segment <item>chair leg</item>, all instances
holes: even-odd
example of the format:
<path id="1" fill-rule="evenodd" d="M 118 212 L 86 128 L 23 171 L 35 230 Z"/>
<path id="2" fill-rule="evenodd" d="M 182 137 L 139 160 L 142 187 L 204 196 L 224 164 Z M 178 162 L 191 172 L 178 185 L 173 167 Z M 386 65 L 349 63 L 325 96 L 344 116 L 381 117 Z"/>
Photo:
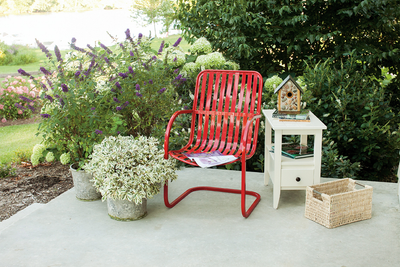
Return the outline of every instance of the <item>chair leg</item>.
<path id="1" fill-rule="evenodd" d="M 244 156 L 241 161 L 242 162 L 242 166 L 241 175 L 242 175 L 241 180 L 242 184 L 241 185 L 241 208 L 243 217 L 248 218 L 249 216 L 260 201 L 261 197 L 258 193 L 250 191 L 246 191 L 246 161 Z M 251 195 L 257 198 L 252 202 L 252 204 L 246 212 L 246 195 Z"/>
<path id="2" fill-rule="evenodd" d="M 202 186 L 194 187 L 187 190 L 173 201 L 170 203 L 168 196 L 168 181 L 165 182 L 164 187 L 164 202 L 166 207 L 171 208 L 177 204 L 188 195 L 193 192 L 202 190 L 209 191 L 213 191 L 229 193 L 241 194 L 241 209 L 243 217 L 247 218 L 249 216 L 260 201 L 262 197 L 258 193 L 251 191 L 246 191 L 246 162 L 244 159 L 244 164 L 242 161 L 242 170 L 241 189 L 234 189 L 214 187 Z M 246 195 L 250 195 L 256 198 L 246 212 Z"/>

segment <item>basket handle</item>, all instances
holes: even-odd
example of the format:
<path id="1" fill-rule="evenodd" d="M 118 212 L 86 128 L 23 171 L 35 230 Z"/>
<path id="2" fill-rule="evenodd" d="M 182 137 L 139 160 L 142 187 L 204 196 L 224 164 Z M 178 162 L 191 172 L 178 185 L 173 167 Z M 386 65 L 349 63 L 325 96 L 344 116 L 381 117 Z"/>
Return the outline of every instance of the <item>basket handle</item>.
<path id="1" fill-rule="evenodd" d="M 356 182 L 354 183 L 365 188 L 366 186 L 362 184 Z M 314 189 L 313 192 L 317 193 L 317 194 L 321 195 L 323 194 Z"/>

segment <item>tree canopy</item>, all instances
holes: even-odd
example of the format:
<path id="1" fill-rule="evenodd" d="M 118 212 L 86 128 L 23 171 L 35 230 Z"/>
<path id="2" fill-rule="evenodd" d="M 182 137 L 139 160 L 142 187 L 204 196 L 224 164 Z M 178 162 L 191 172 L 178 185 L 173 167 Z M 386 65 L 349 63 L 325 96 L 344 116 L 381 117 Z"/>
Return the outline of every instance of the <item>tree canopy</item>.
<path id="1" fill-rule="evenodd" d="M 177 15 L 186 39 L 190 41 L 200 37 L 206 37 L 214 46 L 228 57 L 240 63 L 241 68 L 259 70 L 264 76 L 273 73 L 293 72 L 300 75 L 304 68 L 304 60 L 310 57 L 320 60 L 332 57 L 338 62 L 353 50 L 362 56 L 370 73 L 379 74 L 382 66 L 388 67 L 390 72 L 398 74 L 400 66 L 399 19 L 400 11 L 399 6 L 400 0 L 247 0 L 180 0 Z"/>

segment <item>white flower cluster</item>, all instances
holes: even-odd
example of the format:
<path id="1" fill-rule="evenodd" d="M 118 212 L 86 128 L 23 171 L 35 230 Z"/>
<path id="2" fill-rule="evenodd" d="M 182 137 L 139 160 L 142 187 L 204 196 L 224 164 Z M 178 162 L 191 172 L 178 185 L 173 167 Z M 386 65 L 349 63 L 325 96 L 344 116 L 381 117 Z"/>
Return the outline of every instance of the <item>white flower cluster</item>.
<path id="1" fill-rule="evenodd" d="M 181 71 L 180 72 L 181 75 L 185 77 L 189 77 L 194 74 L 196 74 L 196 76 L 199 72 L 199 65 L 193 62 L 188 62 L 190 63 L 187 63 L 183 66 Z"/>
<path id="2" fill-rule="evenodd" d="M 201 70 L 208 69 L 212 69 L 217 68 L 215 69 L 220 69 L 225 65 L 226 61 L 222 54 L 219 52 L 214 52 L 209 54 L 200 56 L 196 59 L 196 63 L 199 67 L 200 65 Z"/>
<path id="3" fill-rule="evenodd" d="M 33 149 L 31 157 L 31 162 L 33 166 L 37 166 L 40 162 L 40 158 L 42 158 L 43 154 L 43 153 L 46 149 L 46 146 L 42 144 L 36 144 Z"/>
<path id="4" fill-rule="evenodd" d="M 211 52 L 212 52 L 212 48 L 211 44 L 206 38 L 202 37 L 201 37 L 194 42 L 190 49 L 191 53 L 197 54 L 202 53 L 207 54 Z"/>
<path id="5" fill-rule="evenodd" d="M 63 165 L 67 165 L 66 164 L 70 163 L 70 154 L 68 153 L 63 153 L 60 157 L 60 161 Z"/>
<path id="6" fill-rule="evenodd" d="M 168 50 L 168 54 L 167 58 L 168 64 L 172 65 L 174 67 L 180 66 L 184 64 L 186 61 L 186 57 L 184 52 L 174 48 Z"/>
<path id="7" fill-rule="evenodd" d="M 238 70 L 240 69 L 240 65 L 232 61 L 228 61 L 224 64 L 229 67 L 227 68 L 230 70 Z"/>
<path id="8" fill-rule="evenodd" d="M 131 136 L 106 137 L 100 144 L 95 145 L 89 162 L 84 165 L 85 171 L 92 173 L 94 185 L 102 193 L 103 201 L 109 198 L 116 200 L 125 200 L 134 201 L 138 204 L 141 203 L 143 198 L 151 198 L 160 191 L 160 187 L 166 180 L 172 180 L 177 179 L 175 163 L 172 159 L 164 160 L 164 152 L 158 148 L 159 144 L 157 138 L 141 136 L 135 139 Z"/>
<path id="9" fill-rule="evenodd" d="M 268 91 L 270 91 L 274 92 L 275 88 L 281 84 L 283 80 L 278 76 L 276 75 L 267 79 L 264 84 L 264 88 Z"/>

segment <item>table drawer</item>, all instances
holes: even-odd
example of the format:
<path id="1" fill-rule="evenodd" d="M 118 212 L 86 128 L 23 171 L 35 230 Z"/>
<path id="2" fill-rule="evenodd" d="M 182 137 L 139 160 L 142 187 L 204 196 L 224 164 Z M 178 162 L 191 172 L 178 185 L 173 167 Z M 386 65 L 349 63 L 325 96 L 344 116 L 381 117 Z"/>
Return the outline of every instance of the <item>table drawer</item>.
<path id="1" fill-rule="evenodd" d="M 298 186 L 301 187 L 306 186 L 313 185 L 313 180 L 314 170 L 312 169 L 283 169 L 282 172 L 281 182 L 281 186 L 290 186 L 294 187 Z"/>

